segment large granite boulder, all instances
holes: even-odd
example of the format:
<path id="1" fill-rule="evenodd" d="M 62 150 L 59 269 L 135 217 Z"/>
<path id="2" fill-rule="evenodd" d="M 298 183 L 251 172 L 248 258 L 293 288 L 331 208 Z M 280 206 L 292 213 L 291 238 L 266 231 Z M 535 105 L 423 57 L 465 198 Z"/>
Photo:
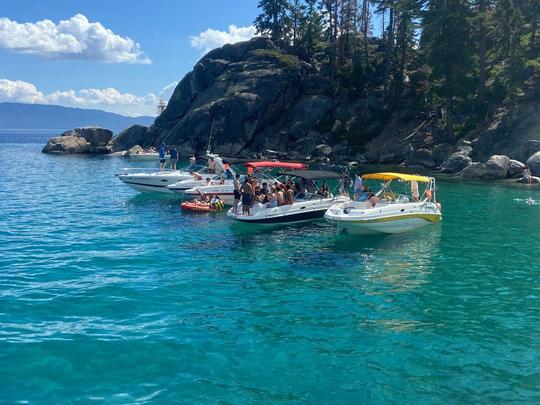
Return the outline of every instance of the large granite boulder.
<path id="1" fill-rule="evenodd" d="M 428 168 L 434 168 L 436 165 L 433 155 L 432 151 L 428 149 L 424 148 L 416 149 L 410 147 L 409 152 L 408 150 L 406 161 L 406 165 L 411 166 L 420 166 Z"/>
<path id="2" fill-rule="evenodd" d="M 510 177 L 515 178 L 520 177 L 524 170 L 526 166 L 521 162 L 517 160 L 510 159 L 509 164 L 509 166 L 507 176 Z"/>
<path id="3" fill-rule="evenodd" d="M 535 176 L 540 176 L 540 152 L 536 152 L 531 156 L 527 159 L 526 165 L 530 170 L 532 175 Z"/>
<path id="4" fill-rule="evenodd" d="M 507 177 L 508 172 L 510 165 L 510 160 L 507 156 L 501 155 L 493 155 L 484 163 L 477 163 L 479 162 L 472 163 L 461 171 L 460 174 L 463 178 L 470 179 L 474 178 L 487 179 L 503 179 Z"/>
<path id="5" fill-rule="evenodd" d="M 469 149 L 461 149 L 453 153 L 444 160 L 440 167 L 441 172 L 446 173 L 455 173 L 459 172 L 471 164 L 473 160 L 468 156 L 472 150 L 472 148 Z"/>
<path id="6" fill-rule="evenodd" d="M 51 138 L 47 143 L 42 150 L 43 153 L 56 154 L 79 154 L 90 153 L 92 148 L 89 142 L 85 139 L 81 137 L 77 136 L 70 135 L 68 136 L 60 136 Z"/>
<path id="7" fill-rule="evenodd" d="M 143 144 L 146 140 L 147 135 L 148 137 L 148 128 L 141 125 L 135 124 L 126 129 L 112 139 L 112 147 L 114 151 L 120 151 L 127 150 L 133 147 L 133 146 Z"/>
<path id="8" fill-rule="evenodd" d="M 83 127 L 66 131 L 59 136 L 51 138 L 41 151 L 44 153 L 76 154 L 95 153 L 110 153 L 112 150 L 110 143 L 113 134 L 110 130 L 97 127 Z"/>
<path id="9" fill-rule="evenodd" d="M 212 148 L 218 153 L 226 155 L 248 155 L 266 150 L 286 150 L 290 154 L 294 152 L 304 156 L 319 144 L 333 142 L 320 136 L 314 138 L 311 134 L 323 134 L 319 130 L 334 110 L 334 99 L 322 91 L 318 92 L 306 83 L 316 83 L 319 73 L 317 68 L 299 60 L 296 56 L 284 53 L 268 38 L 258 37 L 248 41 L 225 45 L 206 54 L 178 84 L 165 110 L 155 121 L 142 142 L 138 139 L 142 147 L 161 143 L 181 145 L 181 154 L 200 154 L 206 150 L 210 133 L 213 137 Z"/>

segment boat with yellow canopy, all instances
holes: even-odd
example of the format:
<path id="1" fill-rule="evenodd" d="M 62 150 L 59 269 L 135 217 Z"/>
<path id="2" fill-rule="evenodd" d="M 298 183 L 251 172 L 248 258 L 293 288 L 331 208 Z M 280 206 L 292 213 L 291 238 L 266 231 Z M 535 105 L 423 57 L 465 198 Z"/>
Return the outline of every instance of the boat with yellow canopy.
<path id="1" fill-rule="evenodd" d="M 362 192 L 355 196 L 355 200 L 335 205 L 329 208 L 325 214 L 325 219 L 350 233 L 361 234 L 390 234 L 406 232 L 440 222 L 442 218 L 440 204 L 436 198 L 436 183 L 435 178 L 421 175 L 386 172 L 362 175 L 363 187 Z M 368 181 L 382 181 L 380 188 L 377 192 L 371 191 L 368 186 Z"/>

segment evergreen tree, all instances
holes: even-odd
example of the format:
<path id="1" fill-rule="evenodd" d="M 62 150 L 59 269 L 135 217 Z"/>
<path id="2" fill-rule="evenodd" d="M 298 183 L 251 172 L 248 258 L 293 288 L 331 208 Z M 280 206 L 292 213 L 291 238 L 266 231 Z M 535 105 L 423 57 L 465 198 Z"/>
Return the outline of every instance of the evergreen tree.
<path id="1" fill-rule="evenodd" d="M 471 12 L 465 0 L 431 0 L 423 20 L 422 45 L 427 57 L 427 62 L 430 69 L 430 83 L 436 95 L 445 100 L 446 116 L 446 128 L 448 140 L 452 142 L 455 138 L 453 128 L 454 97 L 465 97 L 472 92 L 471 76 L 474 66 L 473 56 L 474 52 L 473 44 L 471 40 Z"/>
<path id="2" fill-rule="evenodd" d="M 317 0 L 306 0 L 305 2 L 304 15 L 301 21 L 299 38 L 296 48 L 299 56 L 306 61 L 311 62 L 315 58 L 315 54 L 320 47 L 320 45 L 322 38 L 322 23 L 321 16 L 317 8 Z"/>
<path id="3" fill-rule="evenodd" d="M 270 37 L 277 45 L 285 45 L 288 34 L 288 28 L 289 18 L 286 12 L 290 9 L 289 0 L 260 0 L 258 6 L 261 12 L 256 18 L 254 24 L 258 34 L 264 35 Z"/>

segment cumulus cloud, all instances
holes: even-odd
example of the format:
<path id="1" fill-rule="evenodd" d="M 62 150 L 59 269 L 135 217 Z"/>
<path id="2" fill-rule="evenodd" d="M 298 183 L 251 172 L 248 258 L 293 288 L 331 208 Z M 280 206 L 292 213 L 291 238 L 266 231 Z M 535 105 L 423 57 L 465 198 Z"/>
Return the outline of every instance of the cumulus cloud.
<path id="1" fill-rule="evenodd" d="M 210 28 L 196 36 L 191 36 L 190 40 L 192 48 L 200 49 L 205 53 L 211 50 L 222 46 L 228 43 L 234 43 L 248 40 L 255 36 L 256 30 L 254 26 L 242 27 L 238 27 L 235 25 L 229 25 L 228 31 L 222 31 L 211 29 Z"/>
<path id="2" fill-rule="evenodd" d="M 66 59 L 89 60 L 108 63 L 148 64 L 152 62 L 143 52 L 140 45 L 128 37 L 123 37 L 118 35 L 98 22 L 89 22 L 86 16 L 79 13 L 67 20 L 63 20 L 56 24 L 52 21 L 46 20 L 35 22 L 21 23 L 5 18 L 0 18 L 0 47 L 19 53 L 37 55 L 49 59 Z"/>
<path id="3" fill-rule="evenodd" d="M 88 108 L 100 109 L 125 115 L 135 116 L 142 115 L 155 115 L 160 96 L 168 100 L 167 94 L 171 94 L 178 82 L 171 83 L 156 93 L 149 93 L 145 95 L 136 95 L 129 93 L 123 93 L 114 88 L 95 89 L 93 88 L 77 90 L 56 91 L 46 94 L 39 90 L 34 84 L 20 80 L 14 81 L 6 79 L 0 79 L 0 102 L 13 102 L 47 104 L 53 104 L 71 107 Z"/>

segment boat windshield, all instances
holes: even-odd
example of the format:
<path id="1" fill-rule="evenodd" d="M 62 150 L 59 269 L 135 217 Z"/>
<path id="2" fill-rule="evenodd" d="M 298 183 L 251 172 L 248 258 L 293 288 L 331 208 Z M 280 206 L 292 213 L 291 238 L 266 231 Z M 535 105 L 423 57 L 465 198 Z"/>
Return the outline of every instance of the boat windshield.
<path id="1" fill-rule="evenodd" d="M 381 183 L 378 191 L 372 194 L 376 197 L 377 203 L 381 204 L 404 203 L 419 201 L 432 200 L 434 199 L 434 181 L 430 177 L 428 182 L 418 181 L 415 179 L 409 180 L 405 180 L 401 178 L 394 178 Z M 366 182 L 368 189 L 368 195 L 371 191 L 367 182 Z M 363 201 L 360 195 L 359 201 Z"/>

